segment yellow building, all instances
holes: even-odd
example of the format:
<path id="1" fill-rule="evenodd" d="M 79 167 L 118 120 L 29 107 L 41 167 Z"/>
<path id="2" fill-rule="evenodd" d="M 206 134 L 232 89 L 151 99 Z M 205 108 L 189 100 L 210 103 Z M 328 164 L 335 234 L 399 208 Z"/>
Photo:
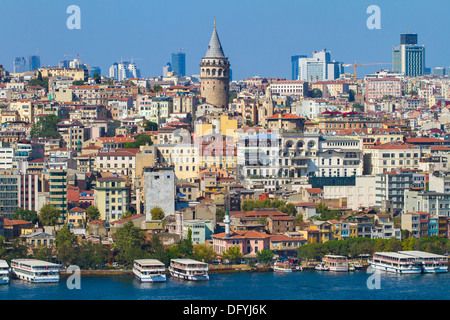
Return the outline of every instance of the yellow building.
<path id="1" fill-rule="evenodd" d="M 55 68 L 42 68 L 38 69 L 38 70 L 43 78 L 47 78 L 60 76 L 64 76 L 71 77 L 74 81 L 78 81 L 81 80 L 86 81 L 88 77 L 88 70 L 86 69 L 70 68 L 59 68 L 53 67 Z"/>
<path id="2" fill-rule="evenodd" d="M 128 211 L 130 203 L 130 190 L 126 183 L 126 179 L 120 176 L 114 174 L 111 176 L 97 179 L 94 195 L 95 206 L 97 207 L 100 213 L 100 220 L 105 220 L 107 225 L 111 222 L 121 219 L 124 214 Z"/>

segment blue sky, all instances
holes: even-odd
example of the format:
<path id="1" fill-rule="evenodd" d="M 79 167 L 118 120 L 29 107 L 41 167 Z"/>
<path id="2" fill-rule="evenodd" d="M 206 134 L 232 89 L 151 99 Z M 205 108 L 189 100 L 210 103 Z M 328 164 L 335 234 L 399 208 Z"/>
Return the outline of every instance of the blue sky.
<path id="1" fill-rule="evenodd" d="M 312 51 L 329 50 L 334 60 L 350 64 L 356 60 L 360 63 L 392 63 L 392 46 L 399 44 L 400 34 L 407 31 L 418 34 L 419 43 L 426 46 L 426 67 L 450 66 L 449 15 L 450 1 L 446 0 L 317 0 L 313 1 L 297 0 L 227 0 L 223 1 L 209 0 L 128 0 L 1 0 L 2 18 L 0 22 L 0 62 L 11 72 L 13 57 L 33 54 L 39 49 L 42 65 L 55 65 L 67 54 L 79 54 L 82 61 L 102 68 L 102 75 L 107 75 L 110 64 L 122 58 L 135 58 L 143 77 L 156 76 L 162 74 L 162 68 L 171 58 L 171 53 L 183 48 L 186 55 L 186 74 L 198 74 L 200 60 L 205 53 L 212 32 L 214 16 L 217 21 L 217 29 L 225 53 L 229 58 L 235 80 L 258 75 L 265 77 L 291 77 L 290 55 L 299 54 L 311 55 Z M 81 8 L 81 30 L 70 30 L 65 26 L 69 16 L 66 12 L 67 7 L 74 4 Z M 381 10 L 381 30 L 369 30 L 365 24 L 370 15 L 365 12 L 370 5 L 378 5 Z M 358 76 L 391 66 L 362 66 L 358 68 Z M 350 73 L 353 68 L 345 68 Z"/>

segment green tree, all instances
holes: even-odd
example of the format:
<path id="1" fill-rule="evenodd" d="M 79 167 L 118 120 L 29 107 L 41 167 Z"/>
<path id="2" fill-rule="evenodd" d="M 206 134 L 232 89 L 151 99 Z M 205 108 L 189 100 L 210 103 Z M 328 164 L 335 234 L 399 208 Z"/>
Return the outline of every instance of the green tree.
<path id="1" fill-rule="evenodd" d="M 192 230 L 190 227 L 188 230 L 187 238 L 180 241 L 178 245 L 179 250 L 180 254 L 183 258 L 191 258 L 193 255 L 193 251 L 192 234 Z"/>
<path id="2" fill-rule="evenodd" d="M 92 205 L 86 209 L 86 214 L 89 221 L 93 221 L 101 219 L 100 218 L 100 214 L 99 210 L 96 206 Z"/>
<path id="3" fill-rule="evenodd" d="M 51 205 L 44 205 L 39 212 L 39 219 L 43 226 L 55 226 L 58 224 L 58 220 L 60 216 L 60 212 L 59 209 Z"/>
<path id="4" fill-rule="evenodd" d="M 349 102 L 353 102 L 355 99 L 355 95 L 356 95 L 355 91 L 351 89 L 350 91 L 349 89 L 349 96 L 348 100 Z"/>
<path id="5" fill-rule="evenodd" d="M 48 78 L 43 78 L 41 73 L 42 72 L 38 71 L 37 78 L 32 80 L 28 81 L 27 85 L 30 86 L 40 86 L 48 90 Z"/>
<path id="6" fill-rule="evenodd" d="M 151 146 L 153 143 L 151 136 L 146 134 L 141 134 L 137 136 L 134 142 L 126 142 L 124 148 L 129 149 L 136 149 L 140 147 L 141 146 L 147 145 Z"/>
<path id="7" fill-rule="evenodd" d="M 238 246 L 231 246 L 224 252 L 222 258 L 231 262 L 236 262 L 242 259 L 243 255 L 241 252 L 240 247 Z"/>
<path id="8" fill-rule="evenodd" d="M 310 91 L 310 97 L 315 98 L 322 98 L 323 93 L 322 92 L 320 89 L 316 88 L 315 88 Z"/>
<path id="9" fill-rule="evenodd" d="M 93 77 L 96 84 L 100 84 L 101 82 L 101 78 L 100 74 L 96 72 L 97 73 L 94 73 Z"/>
<path id="10" fill-rule="evenodd" d="M 0 259 L 5 259 L 6 257 L 6 253 L 7 251 L 5 238 L 2 236 L 0 236 Z"/>
<path id="11" fill-rule="evenodd" d="M 256 257 L 257 255 L 257 260 L 262 263 L 267 264 L 272 261 L 273 257 L 274 257 L 274 253 L 272 250 L 264 249 L 262 250 L 257 252 Z"/>
<path id="12" fill-rule="evenodd" d="M 61 121 L 61 119 L 55 115 L 51 114 L 40 118 L 35 124 L 34 123 L 30 132 L 32 138 L 33 137 L 47 137 L 60 138 L 61 136 L 59 132 L 57 130 L 57 123 Z"/>
<path id="13" fill-rule="evenodd" d="M 114 241 L 113 248 L 117 251 L 117 255 L 119 262 L 130 265 L 132 264 L 134 259 L 137 259 L 145 254 L 143 247 L 145 244 L 145 232 L 139 228 L 135 227 L 132 221 L 129 221 L 124 224 L 124 226 L 116 230 L 113 236 Z"/>
<path id="14" fill-rule="evenodd" d="M 33 248 L 33 255 L 35 259 L 46 261 L 52 261 L 52 260 L 54 253 L 54 249 L 53 247 L 49 247 L 42 245 L 35 248 Z"/>
<path id="15" fill-rule="evenodd" d="M 84 85 L 85 81 L 83 80 L 77 80 L 73 82 L 74 87 L 75 86 L 79 86 Z"/>
<path id="16" fill-rule="evenodd" d="M 128 210 L 125 214 L 122 215 L 121 219 L 125 219 L 133 216 L 132 212 Z"/>
<path id="17" fill-rule="evenodd" d="M 154 122 L 150 121 L 146 121 L 148 122 L 145 122 L 145 131 L 157 131 L 158 129 L 158 124 Z"/>
<path id="18" fill-rule="evenodd" d="M 225 211 L 223 209 L 217 208 L 216 212 L 216 216 L 219 221 L 223 221 L 225 216 Z"/>
<path id="19" fill-rule="evenodd" d="M 65 225 L 57 232 L 55 241 L 57 253 L 57 258 L 62 264 L 67 265 L 71 264 L 75 260 L 75 256 L 77 239 L 75 235 L 71 233 L 67 225 Z"/>
<path id="20" fill-rule="evenodd" d="M 212 246 L 207 244 L 198 244 L 193 247 L 193 249 L 194 259 L 205 262 L 207 262 L 215 260 L 216 256 L 216 254 Z"/>
<path id="21" fill-rule="evenodd" d="M 150 215 L 151 213 L 152 220 L 160 220 L 164 219 L 165 215 L 165 214 L 162 208 L 155 206 L 157 207 L 153 207 L 150 211 Z"/>
<path id="22" fill-rule="evenodd" d="M 32 222 L 34 224 L 38 222 L 39 220 L 37 213 L 33 210 L 24 209 L 20 208 L 16 208 L 12 217 L 13 220 L 23 220 Z"/>

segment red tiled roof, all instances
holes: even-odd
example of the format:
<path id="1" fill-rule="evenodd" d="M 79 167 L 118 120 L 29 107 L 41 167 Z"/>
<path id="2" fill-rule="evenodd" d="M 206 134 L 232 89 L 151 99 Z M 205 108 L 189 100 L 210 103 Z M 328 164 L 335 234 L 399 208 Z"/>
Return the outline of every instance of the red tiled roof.
<path id="1" fill-rule="evenodd" d="M 323 190 L 320 188 L 306 188 L 305 190 L 309 193 L 323 193 Z"/>
<path id="2" fill-rule="evenodd" d="M 308 240 L 303 237 L 290 237 L 286 235 L 274 235 L 270 237 L 270 241 L 272 242 L 285 241 L 306 241 Z"/>

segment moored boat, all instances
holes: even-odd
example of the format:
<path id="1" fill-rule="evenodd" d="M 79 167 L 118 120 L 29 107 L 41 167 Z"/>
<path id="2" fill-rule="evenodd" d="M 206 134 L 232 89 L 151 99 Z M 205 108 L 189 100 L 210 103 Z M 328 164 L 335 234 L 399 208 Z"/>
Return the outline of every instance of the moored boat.
<path id="1" fill-rule="evenodd" d="M 325 255 L 325 256 L 322 260 L 323 263 L 328 267 L 330 271 L 340 271 L 347 272 L 349 269 L 348 260 L 347 262 L 347 257 L 338 255 Z"/>
<path id="2" fill-rule="evenodd" d="M 133 274 L 142 282 L 166 282 L 166 269 L 164 264 L 158 260 L 154 259 L 140 259 L 134 261 L 133 268 Z"/>
<path id="3" fill-rule="evenodd" d="M 329 271 L 330 269 L 329 267 L 325 265 L 326 264 L 322 262 L 320 263 L 315 266 L 315 270 L 322 271 Z"/>
<path id="4" fill-rule="evenodd" d="M 446 256 L 431 253 L 420 251 L 399 251 L 400 254 L 408 255 L 414 257 L 416 261 L 422 263 L 422 273 L 443 273 L 448 272 L 448 257 Z"/>
<path id="5" fill-rule="evenodd" d="M 208 265 L 205 263 L 190 259 L 171 259 L 169 270 L 171 276 L 182 279 L 196 281 L 209 280 L 208 269 Z"/>
<path id="6" fill-rule="evenodd" d="M 422 264 L 420 261 L 416 261 L 416 257 L 395 252 L 375 252 L 372 259 L 369 262 L 372 268 L 379 270 L 401 274 L 422 273 Z"/>
<path id="7" fill-rule="evenodd" d="M 32 259 L 12 259 L 11 262 L 11 272 L 16 278 L 24 280 L 35 283 L 45 283 L 58 282 L 60 278 L 59 274 L 61 267 L 61 265 L 40 260 Z"/>
<path id="8" fill-rule="evenodd" d="M 283 273 L 287 273 L 292 272 L 292 270 L 289 264 L 277 263 L 276 263 L 273 268 L 273 271 L 276 272 Z"/>
<path id="9" fill-rule="evenodd" d="M 0 284 L 5 284 L 9 283 L 10 278 L 9 277 L 9 267 L 8 263 L 4 260 L 0 260 Z"/>

